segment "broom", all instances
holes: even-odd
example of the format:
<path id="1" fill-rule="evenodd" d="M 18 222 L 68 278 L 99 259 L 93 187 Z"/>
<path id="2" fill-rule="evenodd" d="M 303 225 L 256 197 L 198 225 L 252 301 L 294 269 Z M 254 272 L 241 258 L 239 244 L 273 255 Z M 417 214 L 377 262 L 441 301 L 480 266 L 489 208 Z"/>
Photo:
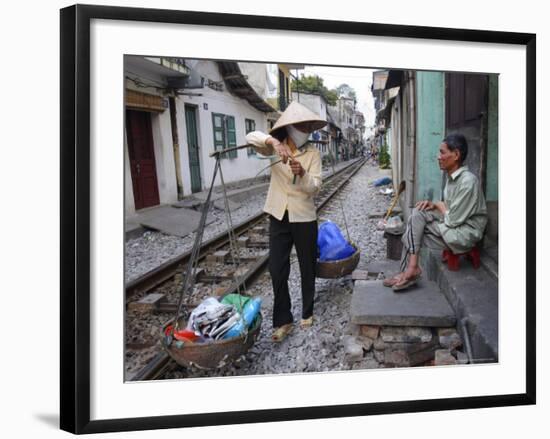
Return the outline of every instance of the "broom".
<path id="1" fill-rule="evenodd" d="M 399 186 L 398 191 L 391 204 L 388 210 L 384 219 L 384 223 L 388 219 L 394 207 L 402 192 L 405 190 L 406 186 L 406 182 L 404 180 L 400 182 Z"/>

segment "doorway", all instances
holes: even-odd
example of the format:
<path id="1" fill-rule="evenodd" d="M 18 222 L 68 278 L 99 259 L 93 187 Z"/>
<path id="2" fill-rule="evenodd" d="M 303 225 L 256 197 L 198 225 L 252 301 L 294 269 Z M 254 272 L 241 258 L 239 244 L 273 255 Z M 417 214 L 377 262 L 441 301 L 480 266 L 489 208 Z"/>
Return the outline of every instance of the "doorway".
<path id="1" fill-rule="evenodd" d="M 196 107 L 187 105 L 185 105 L 185 116 L 187 131 L 188 152 L 191 180 L 191 189 L 192 193 L 198 192 L 202 190 L 200 167 L 200 154 L 199 147 L 197 126 Z"/>
<path id="2" fill-rule="evenodd" d="M 136 210 L 160 204 L 155 160 L 151 120 L 150 113 L 142 111 L 126 110 L 126 124 L 131 174 L 135 207 Z"/>

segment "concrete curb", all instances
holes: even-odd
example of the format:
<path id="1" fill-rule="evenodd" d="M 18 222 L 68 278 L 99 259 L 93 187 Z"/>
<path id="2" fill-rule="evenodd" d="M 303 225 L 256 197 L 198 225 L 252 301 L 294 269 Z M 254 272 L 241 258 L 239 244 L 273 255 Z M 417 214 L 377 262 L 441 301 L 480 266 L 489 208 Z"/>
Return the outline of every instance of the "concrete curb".
<path id="1" fill-rule="evenodd" d="M 429 279 L 436 282 L 454 310 L 458 321 L 466 322 L 471 344 L 474 362 L 478 363 L 498 361 L 498 280 L 494 280 L 493 273 L 488 272 L 482 267 L 475 271 L 467 261 L 461 261 L 460 271 L 455 272 L 449 271 L 441 259 L 441 254 L 428 249 L 423 249 L 421 259 L 422 268 Z M 459 324 L 458 326 L 462 337 L 466 336 Z"/>

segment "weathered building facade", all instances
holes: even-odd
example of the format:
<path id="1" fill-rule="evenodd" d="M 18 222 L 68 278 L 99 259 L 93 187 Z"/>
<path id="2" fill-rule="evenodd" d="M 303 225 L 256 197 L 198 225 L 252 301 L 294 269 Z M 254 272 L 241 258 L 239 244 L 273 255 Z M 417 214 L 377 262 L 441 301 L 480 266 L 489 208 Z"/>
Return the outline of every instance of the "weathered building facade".
<path id="1" fill-rule="evenodd" d="M 288 67 L 275 64 L 224 62 L 175 58 L 154 58 L 128 55 L 125 59 L 125 110 L 126 128 L 124 133 L 125 147 L 125 210 L 127 214 L 152 206 L 177 202 L 185 196 L 206 189 L 211 183 L 215 161 L 209 156 L 212 151 L 244 144 L 246 133 L 255 130 L 267 131 L 290 101 Z M 230 182 L 254 177 L 266 166 L 249 148 L 226 154 L 222 161 L 225 182 Z"/>
<path id="2" fill-rule="evenodd" d="M 465 164 L 477 175 L 486 197 L 490 217 L 487 232 L 490 241 L 498 241 L 498 75 L 390 70 L 375 72 L 373 80 L 373 92 L 377 113 L 376 144 L 386 144 L 391 156 L 392 174 L 395 187 L 402 181 L 406 182 L 407 191 L 400 201 L 407 216 L 418 200 L 440 200 L 446 176 L 439 170 L 437 156 L 441 142 L 446 135 L 453 133 L 462 133 L 468 141 L 469 151 Z"/>
<path id="3" fill-rule="evenodd" d="M 311 139 L 317 141 L 317 147 L 323 157 L 331 156 L 336 158 L 337 146 L 337 132 L 338 126 L 333 123 L 331 128 L 330 117 L 328 111 L 328 104 L 323 96 L 317 94 L 313 94 L 300 92 L 292 92 L 292 98 L 312 111 L 317 114 L 323 119 L 329 121 L 327 125 L 321 129 L 316 131 L 311 137 Z"/>

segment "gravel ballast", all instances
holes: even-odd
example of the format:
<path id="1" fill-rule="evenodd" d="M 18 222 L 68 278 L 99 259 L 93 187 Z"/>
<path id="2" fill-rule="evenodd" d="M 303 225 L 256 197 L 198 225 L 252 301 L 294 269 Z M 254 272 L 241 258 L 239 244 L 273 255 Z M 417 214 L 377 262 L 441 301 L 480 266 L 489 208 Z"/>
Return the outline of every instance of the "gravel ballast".
<path id="1" fill-rule="evenodd" d="M 313 327 L 306 329 L 301 329 L 298 324 L 301 314 L 300 274 L 297 262 L 293 256 L 289 281 L 292 301 L 292 310 L 296 324 L 292 333 L 281 343 L 274 343 L 271 339 L 272 328 L 271 321 L 273 299 L 269 274 L 265 274 L 262 280 L 249 289 L 249 293 L 254 296 L 261 296 L 263 300 L 262 310 L 263 322 L 259 339 L 247 354 L 234 363 L 217 370 L 206 371 L 192 368 L 188 369 L 179 367 L 165 375 L 165 379 L 311 372 L 323 372 L 356 369 L 379 368 L 380 364 L 373 351 L 366 353 L 361 361 L 348 361 L 345 350 L 345 341 L 351 331 L 349 323 L 349 310 L 353 287 L 351 279 L 339 279 L 333 280 L 317 279 Z M 336 223 L 345 235 L 345 229 L 340 202 L 343 206 L 351 240 L 357 244 L 361 251 L 360 268 L 372 261 L 385 258 L 386 245 L 382 231 L 376 229 L 376 225 L 380 218 L 373 214 L 386 210 L 391 198 L 383 195 L 371 183 L 382 174 L 377 167 L 366 164 L 354 176 L 340 194 L 329 203 L 319 216 L 319 221 L 330 220 Z M 263 205 L 263 198 L 258 204 Z"/>

